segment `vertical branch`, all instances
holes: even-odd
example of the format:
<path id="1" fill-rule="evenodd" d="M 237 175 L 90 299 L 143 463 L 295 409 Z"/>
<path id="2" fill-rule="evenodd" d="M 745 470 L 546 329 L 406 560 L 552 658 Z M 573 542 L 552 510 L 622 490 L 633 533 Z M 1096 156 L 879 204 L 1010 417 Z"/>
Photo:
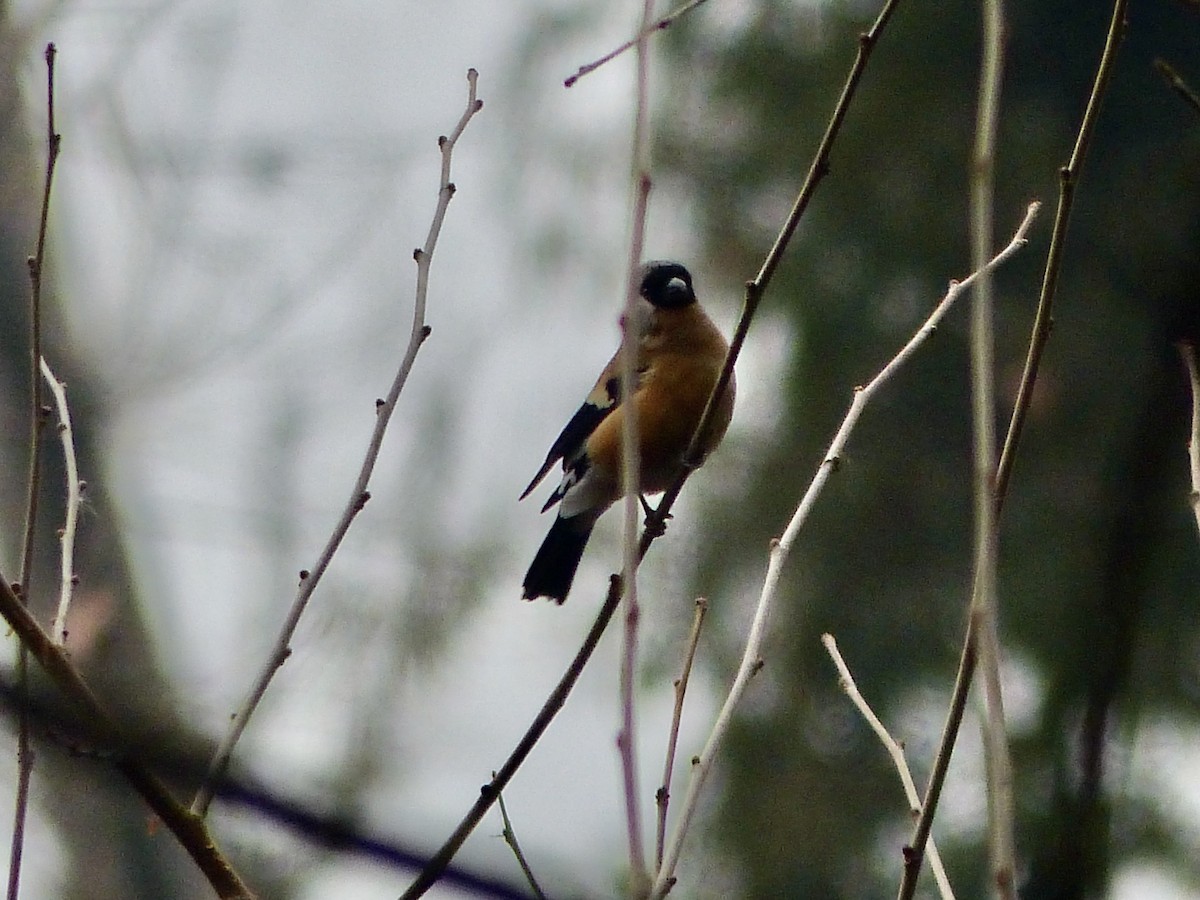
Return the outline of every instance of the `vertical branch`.
<path id="1" fill-rule="evenodd" d="M 1075 188 L 1090 145 L 1101 102 L 1110 80 L 1118 46 L 1124 31 L 1126 0 L 1115 0 L 1106 41 L 1070 159 L 1060 171 L 1060 191 L 1035 319 L 1032 329 L 1025 365 L 994 480 L 994 501 L 996 519 L 1002 514 L 1015 458 L 1038 376 L 1042 356 L 1050 335 L 1053 305 Z M 904 874 L 898 896 L 902 900 L 910 900 L 914 894 L 926 843 L 959 731 L 977 660 L 977 623 L 973 616 L 968 618 L 958 670 L 946 719 L 926 790 L 924 802 L 909 845 L 905 850 Z"/>
<path id="2" fill-rule="evenodd" d="M 663 860 L 670 789 L 686 690 L 695 656 L 702 627 L 709 605 L 704 598 L 697 598 L 695 605 L 695 612 L 681 674 L 674 684 L 675 700 L 661 785 L 656 794 L 658 813 L 656 836 L 655 868 L 661 868 Z"/>
<path id="3" fill-rule="evenodd" d="M 634 896 L 641 896 L 648 885 L 641 821 L 636 751 L 634 682 L 636 673 L 638 623 L 640 616 L 636 570 L 639 564 L 638 531 L 640 507 L 640 458 L 637 407 L 632 401 L 636 386 L 641 328 L 638 304 L 648 198 L 651 188 L 649 134 L 649 67 L 648 34 L 653 18 L 653 0 L 643 0 L 641 23 L 636 48 L 635 108 L 632 147 L 632 175 L 634 192 L 621 358 L 622 411 L 623 417 L 622 440 L 623 522 L 623 580 L 625 595 L 624 641 L 620 674 L 620 697 L 622 719 L 618 742 L 622 770 L 630 869 Z"/>
<path id="4" fill-rule="evenodd" d="M 29 366 L 30 407 L 26 505 L 18 580 L 20 601 L 28 603 L 30 598 L 40 489 L 40 463 L 43 428 L 46 416 L 43 408 L 40 371 L 41 353 L 41 307 L 49 209 L 54 173 L 62 139 L 56 130 L 54 104 L 55 44 L 48 43 L 44 52 L 47 74 L 47 156 L 35 253 L 28 260 L 30 284 Z M 34 761 L 26 703 L 20 702 L 17 740 L 18 774 L 13 822 L 7 895 L 12 900 L 18 897 L 31 774 Z M 28 655 L 23 643 L 18 651 L 17 668 L 18 691 L 23 702 L 28 696 Z"/>
<path id="5" fill-rule="evenodd" d="M 43 357 L 41 361 L 41 369 L 53 396 L 59 419 L 58 430 L 65 461 L 67 498 L 64 524 L 61 532 L 60 547 L 60 595 L 52 629 L 55 642 L 60 646 L 65 646 L 67 635 L 66 624 L 74 586 L 78 582 L 74 570 L 74 548 L 79 512 L 85 483 L 79 478 L 70 413 L 66 398 L 65 385 L 59 381 Z"/>
<path id="6" fill-rule="evenodd" d="M 990 274 L 978 280 L 974 295 L 971 335 L 971 373 L 974 447 L 975 587 L 970 616 L 978 621 L 979 658 L 983 668 L 986 709 L 984 733 L 988 805 L 990 817 L 989 844 L 994 885 L 998 897 L 1015 900 L 1014 883 L 1015 864 L 1011 760 L 1009 754 L 1000 677 L 1000 646 L 998 634 L 997 563 L 998 539 L 993 484 L 996 462 L 993 311 L 993 294 Z M 998 129 L 1005 28 L 1002 0 L 983 0 L 983 47 L 970 195 L 972 264 L 978 268 L 991 256 L 994 239 L 994 182 L 996 133 Z"/>
<path id="7" fill-rule="evenodd" d="M 354 520 L 371 497 L 367 489 L 390 420 L 419 350 L 431 331 L 425 320 L 426 302 L 430 265 L 447 209 L 456 188 L 450 179 L 451 157 L 457 141 L 471 119 L 483 106 L 476 96 L 478 72 L 471 68 L 467 74 L 469 88 L 467 106 L 450 136 L 440 136 L 438 142 L 442 159 L 437 204 L 425 245 L 412 253 L 417 266 L 416 293 L 410 341 L 386 398 L 376 401 L 376 421 L 363 462 L 347 503 L 334 529 L 311 570 L 301 570 L 297 594 L 269 656 L 211 761 L 208 772 L 192 803 L 192 812 L 203 817 L 211 803 L 218 783 L 228 767 L 234 749 L 275 674 L 289 656 L 291 639 L 313 593 Z"/>

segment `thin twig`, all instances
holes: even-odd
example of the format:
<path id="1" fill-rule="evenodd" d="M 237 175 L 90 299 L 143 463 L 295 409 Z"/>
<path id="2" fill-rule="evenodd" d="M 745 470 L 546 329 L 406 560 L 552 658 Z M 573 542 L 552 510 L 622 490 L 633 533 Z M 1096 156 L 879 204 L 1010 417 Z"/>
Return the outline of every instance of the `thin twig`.
<path id="1" fill-rule="evenodd" d="M 1188 445 L 1189 467 L 1191 490 L 1189 502 L 1200 530 L 1200 365 L 1197 361 L 1197 354 L 1195 345 L 1189 342 L 1182 342 L 1177 345 L 1188 375 L 1191 392 L 1191 425 Z"/>
<path id="2" fill-rule="evenodd" d="M 669 14 L 650 24 L 643 20 L 643 26 L 638 35 L 630 39 L 595 61 L 582 66 L 575 73 L 564 80 L 564 87 L 570 88 L 582 77 L 596 70 L 645 40 L 658 31 L 667 29 L 679 18 L 703 4 L 708 0 L 689 0 Z"/>
<path id="3" fill-rule="evenodd" d="M 831 634 L 822 634 L 822 642 L 839 672 L 839 684 L 879 739 L 890 756 L 898 774 L 913 817 L 918 817 L 920 810 L 920 798 L 906 760 L 903 746 L 893 738 L 862 695 Z M 930 865 L 943 900 L 954 900 L 954 894 L 934 842 L 931 838 L 928 846 Z"/>
<path id="4" fill-rule="evenodd" d="M 635 686 L 638 622 L 640 617 L 637 578 L 641 494 L 639 434 L 635 403 L 627 402 L 623 405 L 622 451 L 623 529 L 624 638 L 619 681 L 621 726 L 617 741 L 621 764 L 632 896 L 642 897 L 649 883 L 641 823 L 636 744 Z M 648 200 L 651 188 L 649 125 L 649 60 L 647 28 L 653 16 L 653 0 L 642 0 L 641 36 L 636 42 L 635 110 L 632 143 L 632 166 L 633 204 L 623 321 L 625 325 L 621 350 L 622 397 L 633 398 L 638 376 L 640 332 L 637 328 L 640 280 Z"/>
<path id="5" fill-rule="evenodd" d="M 960 282 L 952 282 L 948 291 L 925 322 L 909 341 L 867 385 L 855 389 L 852 403 L 812 481 L 803 496 L 781 538 L 771 541 L 767 570 L 738 671 L 702 752 L 695 758 L 686 796 L 651 895 L 655 898 L 664 896 L 672 885 L 674 872 L 704 784 L 713 767 L 715 756 L 728 730 L 735 709 L 745 692 L 750 680 L 764 664 L 760 653 L 770 612 L 777 594 L 783 567 L 799 532 L 828 479 L 836 469 L 849 437 L 868 402 L 899 368 L 905 364 L 936 329 L 938 324 L 952 306 L 980 277 L 996 268 L 1024 246 L 1026 234 L 1036 215 L 1039 203 L 1030 204 L 1020 225 L 1009 244 L 984 266 Z"/>
<path id="6" fill-rule="evenodd" d="M 1101 103 L 1112 75 L 1117 50 L 1124 33 L 1127 0 L 1115 0 L 1106 42 L 1072 153 L 1066 166 L 1060 170 L 1060 193 L 1033 327 L 1026 361 L 996 476 L 996 489 L 998 505 L 1002 506 L 1011 474 L 1016 451 L 1030 406 L 1042 356 L 1052 328 L 1052 311 L 1074 196 L 1083 163 L 1091 143 Z"/>
<path id="7" fill-rule="evenodd" d="M 656 836 L 656 871 L 662 865 L 666 835 L 667 816 L 670 796 L 670 788 L 686 691 L 708 605 L 704 598 L 698 598 L 695 603 L 695 612 L 685 654 L 681 675 L 674 683 L 675 700 L 666 753 L 662 781 L 656 795 L 658 812 Z"/>
<path id="8" fill-rule="evenodd" d="M 172 796 L 164 784 L 144 766 L 129 748 L 129 743 L 66 654 L 36 622 L 9 582 L 0 573 L 0 614 L 50 678 L 80 712 L 79 722 L 96 746 L 106 748 L 115 766 L 178 840 L 204 874 L 219 897 L 234 900 L 247 900 L 253 896 L 221 853 L 201 817 L 190 812 Z"/>
<path id="9" fill-rule="evenodd" d="M 509 782 L 565 702 L 608 625 L 619 604 L 622 592 L 619 576 L 613 575 L 610 580 L 608 592 L 599 612 L 575 657 L 531 724 L 503 765 L 488 783 L 481 788 L 479 797 L 451 835 L 430 860 L 402 896 L 400 900 L 413 900 L 424 895 L 441 876 L 459 849 Z"/>
<path id="10" fill-rule="evenodd" d="M 514 830 L 501 792 L 497 792 L 496 797 L 503 823 L 503 829 L 502 836 L 511 849 L 526 879 L 538 900 L 546 900 L 546 897 L 539 884 L 520 846 Z M 492 772 L 492 778 L 496 778 L 496 773 Z"/>
<path id="11" fill-rule="evenodd" d="M 1124 29 L 1126 0 L 1115 0 L 1109 30 L 1087 105 L 1069 162 L 1060 172 L 1060 192 L 1040 294 L 1025 365 L 994 481 L 995 516 L 998 522 L 1003 510 L 1016 453 L 1030 406 L 1042 358 L 1052 327 L 1052 310 L 1075 187 L 1092 138 L 1101 100 L 1110 79 L 1117 49 Z M 926 789 L 922 810 L 909 845 L 905 850 L 905 869 L 898 900 L 911 900 L 915 892 L 925 846 L 946 776 L 965 708 L 977 659 L 977 623 L 974 616 L 969 616 L 947 718 Z"/>
<path id="12" fill-rule="evenodd" d="M 993 311 L 992 279 L 986 274 L 978 280 L 974 294 L 971 336 L 972 428 L 974 439 L 974 582 L 975 586 L 970 615 L 979 619 L 980 661 L 983 668 L 986 706 L 984 733 L 989 824 L 988 837 L 993 880 L 997 895 L 1004 900 L 1015 900 L 1015 862 L 1011 759 L 1009 754 L 1000 676 L 1000 648 L 998 635 L 997 536 L 993 480 L 996 464 Z M 979 268 L 992 255 L 994 242 L 994 181 L 996 136 L 998 132 L 1005 26 L 1002 0 L 984 0 L 981 68 L 975 142 L 971 163 L 970 189 L 972 265 Z"/>
<path id="13" fill-rule="evenodd" d="M 469 90 L 466 108 L 452 133 L 438 139 L 442 160 L 437 205 L 424 247 L 416 249 L 413 254 L 417 266 L 416 295 L 410 342 L 386 398 L 376 402 L 376 422 L 361 468 L 339 520 L 311 570 L 301 570 L 298 592 L 269 656 L 246 699 L 234 717 L 229 730 L 214 755 L 209 772 L 192 802 L 192 811 L 204 816 L 212 800 L 216 784 L 228 767 L 234 748 L 275 674 L 289 656 L 291 639 L 313 593 L 354 520 L 370 498 L 367 488 L 380 451 L 387 427 L 420 348 L 431 331 L 425 320 L 426 303 L 430 264 L 449 203 L 455 192 L 455 185 L 450 179 L 451 156 L 456 143 L 471 119 L 483 106 L 476 96 L 477 72 L 471 68 L 467 74 Z"/>
<path id="14" fill-rule="evenodd" d="M 58 431 L 63 450 L 66 472 L 67 501 L 60 543 L 60 564 L 61 578 L 59 602 L 52 627 L 55 642 L 65 647 L 67 636 L 67 619 L 74 586 L 77 581 L 74 565 L 74 547 L 80 506 L 85 485 L 79 477 L 70 413 L 66 398 L 65 385 L 59 381 L 44 358 L 41 361 L 41 370 L 53 395 L 59 419 Z"/>
<path id="15" fill-rule="evenodd" d="M 44 52 L 47 74 L 47 155 L 37 236 L 34 255 L 28 259 L 30 287 L 29 364 L 30 400 L 27 490 L 18 587 L 21 600 L 27 603 L 31 597 L 33 564 L 41 482 L 40 460 L 46 412 L 43 408 L 40 373 L 42 288 L 46 251 L 49 209 L 55 168 L 61 145 L 61 137 L 56 131 L 54 82 L 56 46 L 48 42 Z M 18 717 L 17 753 L 18 769 L 7 890 L 8 900 L 16 900 L 19 890 L 31 776 L 34 760 L 28 720 L 23 707 Z M 23 644 L 18 653 L 17 668 L 19 688 L 23 695 L 27 694 L 27 652 Z"/>
<path id="16" fill-rule="evenodd" d="M 1155 68 L 1165 80 L 1170 88 L 1182 98 L 1195 112 L 1200 113 L 1200 96 L 1169 63 L 1159 57 L 1154 62 Z"/>
<path id="17" fill-rule="evenodd" d="M 743 305 L 723 367 L 684 458 L 684 464 L 675 481 L 664 494 L 654 512 L 648 517 L 641 545 L 643 554 L 653 540 L 663 532 L 670 511 L 687 479 L 702 460 L 702 438 L 732 377 L 735 365 L 756 312 L 788 245 L 819 184 L 829 172 L 831 153 L 870 56 L 900 0 L 886 0 L 870 29 L 859 36 L 857 53 L 811 165 L 790 212 L 754 279 L 746 284 Z"/>

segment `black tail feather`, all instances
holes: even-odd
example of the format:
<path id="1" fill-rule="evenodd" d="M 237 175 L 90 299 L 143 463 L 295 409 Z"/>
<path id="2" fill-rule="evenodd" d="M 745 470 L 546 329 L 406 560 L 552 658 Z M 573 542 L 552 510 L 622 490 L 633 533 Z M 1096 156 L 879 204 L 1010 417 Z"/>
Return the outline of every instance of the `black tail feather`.
<path id="1" fill-rule="evenodd" d="M 523 599 L 529 599 L 545 596 L 561 604 L 565 599 L 571 587 L 577 569 L 594 525 L 586 514 L 569 518 L 557 517 L 536 555 L 525 577 L 523 584 Z"/>

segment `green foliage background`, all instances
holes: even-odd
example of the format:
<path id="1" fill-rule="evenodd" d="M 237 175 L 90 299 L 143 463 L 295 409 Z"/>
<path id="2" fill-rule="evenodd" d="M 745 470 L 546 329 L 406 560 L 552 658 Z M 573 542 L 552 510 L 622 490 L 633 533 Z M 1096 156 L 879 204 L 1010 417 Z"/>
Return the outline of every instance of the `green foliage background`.
<path id="1" fill-rule="evenodd" d="M 1200 16 L 1166 1 L 1131 4 L 1128 29 L 1077 195 L 1058 296 L 1055 327 L 1002 524 L 1002 640 L 1036 685 L 1035 715 L 1014 732 L 1023 897 L 1101 896 L 1117 865 L 1135 858 L 1165 860 L 1200 890 L 1195 847 L 1152 802 L 1123 785 L 1135 730 L 1154 716 L 1195 723 L 1200 681 L 1197 664 L 1198 543 L 1187 502 L 1186 443 L 1188 395 L 1172 340 L 1194 331 L 1200 281 L 1200 120 L 1167 90 L 1151 64 L 1160 55 L 1200 81 Z M 913 711 L 944 708 L 956 665 L 970 575 L 970 435 L 965 313 L 960 309 L 863 418 L 841 471 L 818 505 L 787 574 L 787 602 L 764 674 L 771 684 L 731 737 L 716 840 L 732 858 L 746 897 L 879 897 L 894 891 L 907 824 L 898 785 L 881 748 L 848 710 L 817 637 L 835 633 L 864 691 L 907 744 L 920 780 L 927 770 L 942 721 Z M 967 179 L 978 71 L 978 4 L 903 3 L 872 58 L 825 181 L 765 303 L 792 324 L 783 415 L 742 502 L 712 510 L 716 542 L 695 580 L 705 596 L 729 596 L 757 582 L 766 540 L 781 530 L 848 405 L 851 387 L 867 380 L 911 334 L 951 278 L 967 273 Z M 738 282 L 753 275 L 803 177 L 874 5 L 759 3 L 735 25 L 719 28 L 701 12 L 668 32 L 670 109 L 659 160 L 695 199 L 709 269 Z M 997 178 L 997 233 L 1006 241 L 1030 198 L 1046 202 L 1033 242 L 998 275 L 998 373 L 1004 428 L 1023 360 L 1058 190 L 1103 46 L 1111 6 L 1065 2 L 1011 3 Z M 985 894 L 983 832 L 938 833 L 959 896 Z"/>

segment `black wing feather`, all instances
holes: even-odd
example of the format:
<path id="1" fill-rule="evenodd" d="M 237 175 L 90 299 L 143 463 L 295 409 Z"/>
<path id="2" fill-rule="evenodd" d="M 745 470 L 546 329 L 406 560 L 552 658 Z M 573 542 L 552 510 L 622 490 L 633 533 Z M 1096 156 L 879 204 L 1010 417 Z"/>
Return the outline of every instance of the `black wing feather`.
<path id="1" fill-rule="evenodd" d="M 541 468 L 521 495 L 522 501 L 536 487 L 559 460 L 568 460 L 575 455 L 595 429 L 620 403 L 620 377 L 611 377 L 593 391 L 588 400 L 584 402 L 564 428 L 552 446 Z M 608 400 L 604 406 L 599 403 L 603 399 Z M 603 389 L 603 398 L 598 396 Z"/>

